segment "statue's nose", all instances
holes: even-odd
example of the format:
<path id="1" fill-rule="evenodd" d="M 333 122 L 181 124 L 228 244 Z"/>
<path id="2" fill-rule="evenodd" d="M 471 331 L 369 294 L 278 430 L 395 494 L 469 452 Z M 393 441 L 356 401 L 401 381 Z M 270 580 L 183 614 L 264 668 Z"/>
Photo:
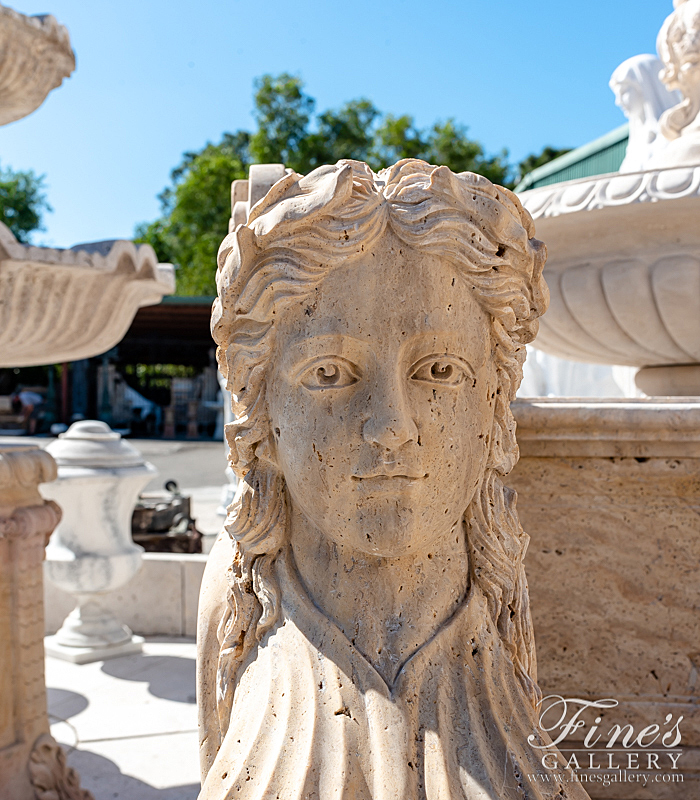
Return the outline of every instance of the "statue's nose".
<path id="1" fill-rule="evenodd" d="M 368 400 L 369 414 L 363 425 L 363 437 L 366 441 L 388 449 L 395 449 L 406 443 L 418 440 L 418 430 L 403 392 L 400 386 L 391 384 L 383 387 L 376 387 Z"/>

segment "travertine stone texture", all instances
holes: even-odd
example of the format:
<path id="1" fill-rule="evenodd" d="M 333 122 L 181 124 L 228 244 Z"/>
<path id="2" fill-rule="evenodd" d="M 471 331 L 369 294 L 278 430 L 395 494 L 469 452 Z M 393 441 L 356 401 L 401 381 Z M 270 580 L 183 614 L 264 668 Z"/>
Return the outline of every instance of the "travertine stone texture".
<path id="1" fill-rule="evenodd" d="M 60 508 L 52 501 L 45 502 L 38 492 L 38 485 L 56 478 L 56 466 L 51 456 L 33 446 L 3 446 L 0 450 L 0 800 L 88 800 L 89 795 L 81 791 L 75 774 L 66 767 L 62 753 L 49 734 L 44 677 L 42 567 L 46 542 L 61 516 Z"/>
<path id="2" fill-rule="evenodd" d="M 240 224 L 245 224 L 251 208 L 265 196 L 272 186 L 289 172 L 282 164 L 260 164 L 250 166 L 248 179 L 233 181 L 231 187 L 231 207 L 232 211 L 229 223 L 229 232 L 233 232 Z"/>
<path id="3" fill-rule="evenodd" d="M 171 264 L 159 264 L 154 251 L 149 245 L 135 245 L 127 240 L 84 244 L 64 251 L 20 244 L 7 227 L 0 222 L 0 294 L 4 301 L 0 306 L 0 367 L 11 367 L 71 361 L 103 353 L 123 339 L 139 307 L 158 303 L 164 295 L 174 291 L 174 272 Z"/>
<path id="4" fill-rule="evenodd" d="M 664 65 L 661 78 L 669 89 L 679 91 L 682 96 L 682 101 L 664 113 L 660 120 L 660 129 L 670 144 L 652 158 L 647 168 L 665 168 L 700 164 L 700 0 L 674 0 L 674 10 L 664 22 L 657 39 L 657 48 Z"/>
<path id="5" fill-rule="evenodd" d="M 26 16 L 4 6 L 0 6 L 0 125 L 4 125 L 28 115 L 41 105 L 50 91 L 60 86 L 64 78 L 69 77 L 75 68 L 75 56 L 71 48 L 68 31 L 50 15 Z"/>
<path id="6" fill-rule="evenodd" d="M 618 699 L 620 705 L 605 715 L 604 731 L 614 724 L 632 724 L 637 732 L 649 725 L 661 725 L 668 714 L 684 717 L 680 725 L 682 754 L 678 763 L 684 784 L 654 783 L 645 789 L 633 783 L 588 789 L 592 797 L 622 800 L 672 800 L 700 797 L 700 707 L 697 702 L 697 678 L 700 667 L 700 587 L 697 580 L 700 546 L 700 402 L 615 401 L 611 402 L 522 401 L 513 404 L 522 456 L 506 482 L 517 491 L 519 516 L 531 539 L 526 562 L 538 651 L 539 681 L 543 693 L 573 697 Z M 581 747 L 587 728 L 566 740 L 564 748 Z"/>
<path id="7" fill-rule="evenodd" d="M 503 479 L 517 459 L 510 404 L 520 380 L 525 343 L 533 339 L 548 296 L 541 274 L 546 254 L 516 196 L 480 177 L 407 159 L 376 175 L 362 162 L 342 161 L 304 176 L 285 173 L 222 243 L 212 324 L 221 370 L 233 395 L 235 419 L 227 428 L 231 463 L 242 483 L 223 535 L 210 555 L 200 600 L 198 667 L 203 800 L 350 797 L 367 800 L 586 798 L 577 784 L 559 786 L 543 781 L 539 747 L 550 741 L 538 730 L 536 668 L 523 559 L 527 542 Z"/>
<path id="8" fill-rule="evenodd" d="M 520 198 L 537 222 L 538 233 L 548 245 L 548 261 L 545 273 L 551 294 L 551 303 L 536 342 L 538 348 L 554 355 L 579 361 L 636 366 L 683 366 L 700 362 L 700 166 L 618 175 L 608 175 L 544 187 L 523 193 Z M 669 395 L 683 388 L 681 381 L 670 378 L 667 385 L 659 388 L 659 393 Z M 681 394 L 700 395 L 700 384 L 692 383 Z"/>
<path id="9" fill-rule="evenodd" d="M 634 172 L 646 169 L 650 160 L 668 145 L 668 141 L 660 131 L 659 120 L 663 113 L 678 103 L 682 99 L 678 91 L 670 91 L 659 77 L 664 65 L 659 58 L 650 54 L 642 54 L 627 59 L 614 70 L 609 83 L 617 103 L 629 121 L 629 137 L 625 157 L 618 172 L 625 173 Z"/>

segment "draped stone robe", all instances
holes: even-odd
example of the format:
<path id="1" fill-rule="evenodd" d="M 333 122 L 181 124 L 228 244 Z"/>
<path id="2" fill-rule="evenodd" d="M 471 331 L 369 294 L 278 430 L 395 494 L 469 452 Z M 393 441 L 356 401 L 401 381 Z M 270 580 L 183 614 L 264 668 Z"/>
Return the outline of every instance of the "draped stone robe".
<path id="1" fill-rule="evenodd" d="M 282 595 L 281 616 L 240 671 L 229 725 L 217 753 L 218 727 L 211 688 L 216 658 L 207 657 L 206 642 L 214 648 L 212 621 L 200 625 L 200 700 L 204 754 L 202 800 L 420 800 L 583 800 L 589 796 L 578 783 L 558 783 L 541 764 L 542 751 L 527 742 L 530 734 L 539 746 L 551 742 L 537 727 L 537 714 L 516 677 L 513 664 L 489 617 L 486 598 L 478 587 L 472 586 L 464 603 L 438 631 L 404 663 L 390 686 L 333 622 L 316 607 L 302 587 L 289 550 L 278 557 L 276 567 Z"/>

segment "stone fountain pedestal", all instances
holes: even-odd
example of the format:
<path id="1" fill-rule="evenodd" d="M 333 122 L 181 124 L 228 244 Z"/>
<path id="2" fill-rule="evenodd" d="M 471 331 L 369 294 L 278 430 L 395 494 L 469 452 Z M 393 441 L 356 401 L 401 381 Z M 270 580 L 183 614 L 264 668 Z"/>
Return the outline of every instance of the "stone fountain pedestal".
<path id="1" fill-rule="evenodd" d="M 5 800 L 32 800 L 52 797 L 61 800 L 85 800 L 90 796 L 80 790 L 76 774 L 66 767 L 65 756 L 49 732 L 44 674 L 42 570 L 46 543 L 61 517 L 60 508 L 52 501 L 45 501 L 38 492 L 38 485 L 56 479 L 56 465 L 51 457 L 35 446 L 0 445 L 0 698 L 0 799 Z"/>
<path id="2" fill-rule="evenodd" d="M 523 527 L 531 538 L 526 559 L 533 622 L 538 646 L 538 678 L 543 694 L 590 699 L 613 698 L 620 703 L 605 719 L 604 733 L 614 724 L 632 725 L 636 731 L 680 717 L 681 751 L 677 772 L 683 774 L 683 783 L 623 784 L 587 784 L 592 800 L 675 800 L 700 797 L 700 704 L 697 697 L 700 662 L 700 585 L 697 579 L 700 543 L 700 403 L 679 399 L 607 400 L 549 398 L 516 401 L 513 405 L 521 458 L 505 482 L 518 492 L 518 511 Z M 562 746 L 568 755 L 572 749 L 582 750 L 587 728 L 568 738 Z M 672 772 L 667 758 L 663 770 Z"/>

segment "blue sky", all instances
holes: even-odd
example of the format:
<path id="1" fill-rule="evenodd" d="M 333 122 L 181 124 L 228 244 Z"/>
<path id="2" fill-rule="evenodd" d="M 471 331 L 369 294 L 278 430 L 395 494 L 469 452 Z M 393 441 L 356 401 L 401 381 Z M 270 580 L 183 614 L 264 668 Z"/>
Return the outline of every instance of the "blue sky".
<path id="1" fill-rule="evenodd" d="M 33 115 L 0 129 L 0 164 L 45 174 L 49 200 L 55 211 L 45 217 L 47 230 L 34 238 L 39 243 L 68 247 L 78 242 L 133 236 L 134 224 L 158 216 L 158 195 L 183 152 L 220 139 L 222 132 L 252 127 L 252 81 L 262 73 L 288 71 L 302 76 L 320 111 L 361 95 L 372 100 L 382 111 L 413 114 L 422 127 L 451 116 L 466 124 L 491 153 L 507 147 L 514 162 L 546 145 L 578 146 L 625 122 L 607 85 L 612 70 L 628 56 L 655 51 L 655 35 L 672 6 L 671 0 L 462 1 L 374 0 L 256 0 L 139 0 L 8 0 L 15 9 L 25 14 L 51 13 L 69 29 L 78 63 L 76 72 Z"/>

